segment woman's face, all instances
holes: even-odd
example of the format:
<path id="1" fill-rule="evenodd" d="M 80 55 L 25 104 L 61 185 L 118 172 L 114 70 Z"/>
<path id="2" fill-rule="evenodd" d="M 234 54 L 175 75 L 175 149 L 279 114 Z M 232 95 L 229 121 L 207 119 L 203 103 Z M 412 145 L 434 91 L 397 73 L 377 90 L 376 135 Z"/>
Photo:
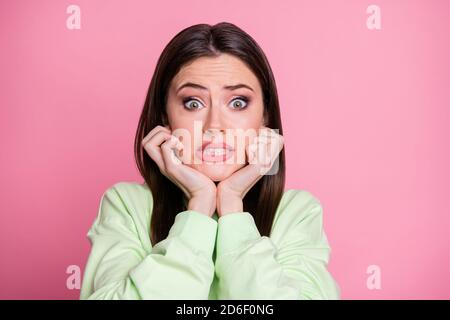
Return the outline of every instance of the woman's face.
<path id="1" fill-rule="evenodd" d="M 264 112 L 262 90 L 258 80 L 251 70 L 238 58 L 229 54 L 221 54 L 216 57 L 204 57 L 198 58 L 183 66 L 171 82 L 169 89 L 166 109 L 170 128 L 175 136 L 179 137 L 185 147 L 180 156 L 182 162 L 204 174 L 214 181 L 222 181 L 247 164 L 245 151 L 252 138 L 258 133 L 258 129 L 264 125 Z"/>

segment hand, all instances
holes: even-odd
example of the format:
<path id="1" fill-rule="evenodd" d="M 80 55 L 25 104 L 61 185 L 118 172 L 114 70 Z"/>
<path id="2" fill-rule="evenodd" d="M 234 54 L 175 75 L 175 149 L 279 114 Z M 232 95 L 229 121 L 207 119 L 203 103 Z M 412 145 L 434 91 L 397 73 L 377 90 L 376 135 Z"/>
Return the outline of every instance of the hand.
<path id="1" fill-rule="evenodd" d="M 179 157 L 179 153 L 184 147 L 180 140 L 172 134 L 169 126 L 156 126 L 146 136 L 141 143 L 148 154 L 155 162 L 159 166 L 160 172 L 180 188 L 184 193 L 188 200 L 188 210 L 194 210 L 211 217 L 216 209 L 216 185 L 211 179 L 198 171 L 188 166 L 183 164 Z"/>
<path id="2" fill-rule="evenodd" d="M 246 149 L 246 153 L 249 164 L 234 173 L 228 178 L 220 182 L 217 187 L 217 208 L 219 217 L 231 213 L 243 211 L 243 198 L 247 193 L 259 180 L 263 176 L 272 168 L 279 154 L 284 146 L 284 138 L 273 130 L 267 127 L 262 127 L 260 133 Z"/>

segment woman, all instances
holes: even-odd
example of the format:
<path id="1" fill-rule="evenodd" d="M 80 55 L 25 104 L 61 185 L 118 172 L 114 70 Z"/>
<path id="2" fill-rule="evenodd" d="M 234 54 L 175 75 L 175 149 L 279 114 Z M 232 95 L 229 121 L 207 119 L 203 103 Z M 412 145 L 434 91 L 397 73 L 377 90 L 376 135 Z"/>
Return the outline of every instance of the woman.
<path id="1" fill-rule="evenodd" d="M 92 247 L 85 270 L 80 299 L 339 299 L 340 289 L 327 270 L 330 250 L 322 225 L 322 206 L 310 192 L 293 189 L 284 191 L 285 175 L 285 160 L 279 104 L 274 76 L 262 50 L 248 34 L 229 22 L 214 25 L 198 24 L 181 31 L 170 41 L 159 58 L 148 92 L 137 130 L 135 141 L 135 153 L 138 169 L 145 180 L 144 184 L 121 182 L 114 185 L 103 194 L 98 215 L 88 234 Z"/>

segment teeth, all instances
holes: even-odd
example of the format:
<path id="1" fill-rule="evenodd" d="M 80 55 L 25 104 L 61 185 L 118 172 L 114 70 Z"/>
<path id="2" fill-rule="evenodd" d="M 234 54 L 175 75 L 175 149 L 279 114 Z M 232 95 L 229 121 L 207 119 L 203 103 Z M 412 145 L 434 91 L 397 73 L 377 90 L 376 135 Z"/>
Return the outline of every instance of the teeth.
<path id="1" fill-rule="evenodd" d="M 204 151 L 205 153 L 206 154 L 212 156 L 223 156 L 225 154 L 227 150 L 223 148 L 208 148 Z"/>

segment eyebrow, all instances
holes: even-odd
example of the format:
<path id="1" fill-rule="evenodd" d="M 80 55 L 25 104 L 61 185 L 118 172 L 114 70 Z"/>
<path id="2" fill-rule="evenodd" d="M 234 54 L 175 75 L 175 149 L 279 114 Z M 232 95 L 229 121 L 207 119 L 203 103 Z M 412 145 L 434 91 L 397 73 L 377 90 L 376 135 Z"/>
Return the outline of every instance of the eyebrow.
<path id="1" fill-rule="evenodd" d="M 188 83 L 185 83 L 178 88 L 176 92 L 178 93 L 180 90 L 186 87 L 190 87 L 202 90 L 208 90 L 207 88 L 201 85 L 194 83 L 190 82 L 186 82 Z M 224 86 L 223 88 L 229 90 L 235 90 L 241 88 L 246 88 L 254 92 L 254 90 L 249 86 L 245 84 L 240 83 L 240 84 Z"/>

